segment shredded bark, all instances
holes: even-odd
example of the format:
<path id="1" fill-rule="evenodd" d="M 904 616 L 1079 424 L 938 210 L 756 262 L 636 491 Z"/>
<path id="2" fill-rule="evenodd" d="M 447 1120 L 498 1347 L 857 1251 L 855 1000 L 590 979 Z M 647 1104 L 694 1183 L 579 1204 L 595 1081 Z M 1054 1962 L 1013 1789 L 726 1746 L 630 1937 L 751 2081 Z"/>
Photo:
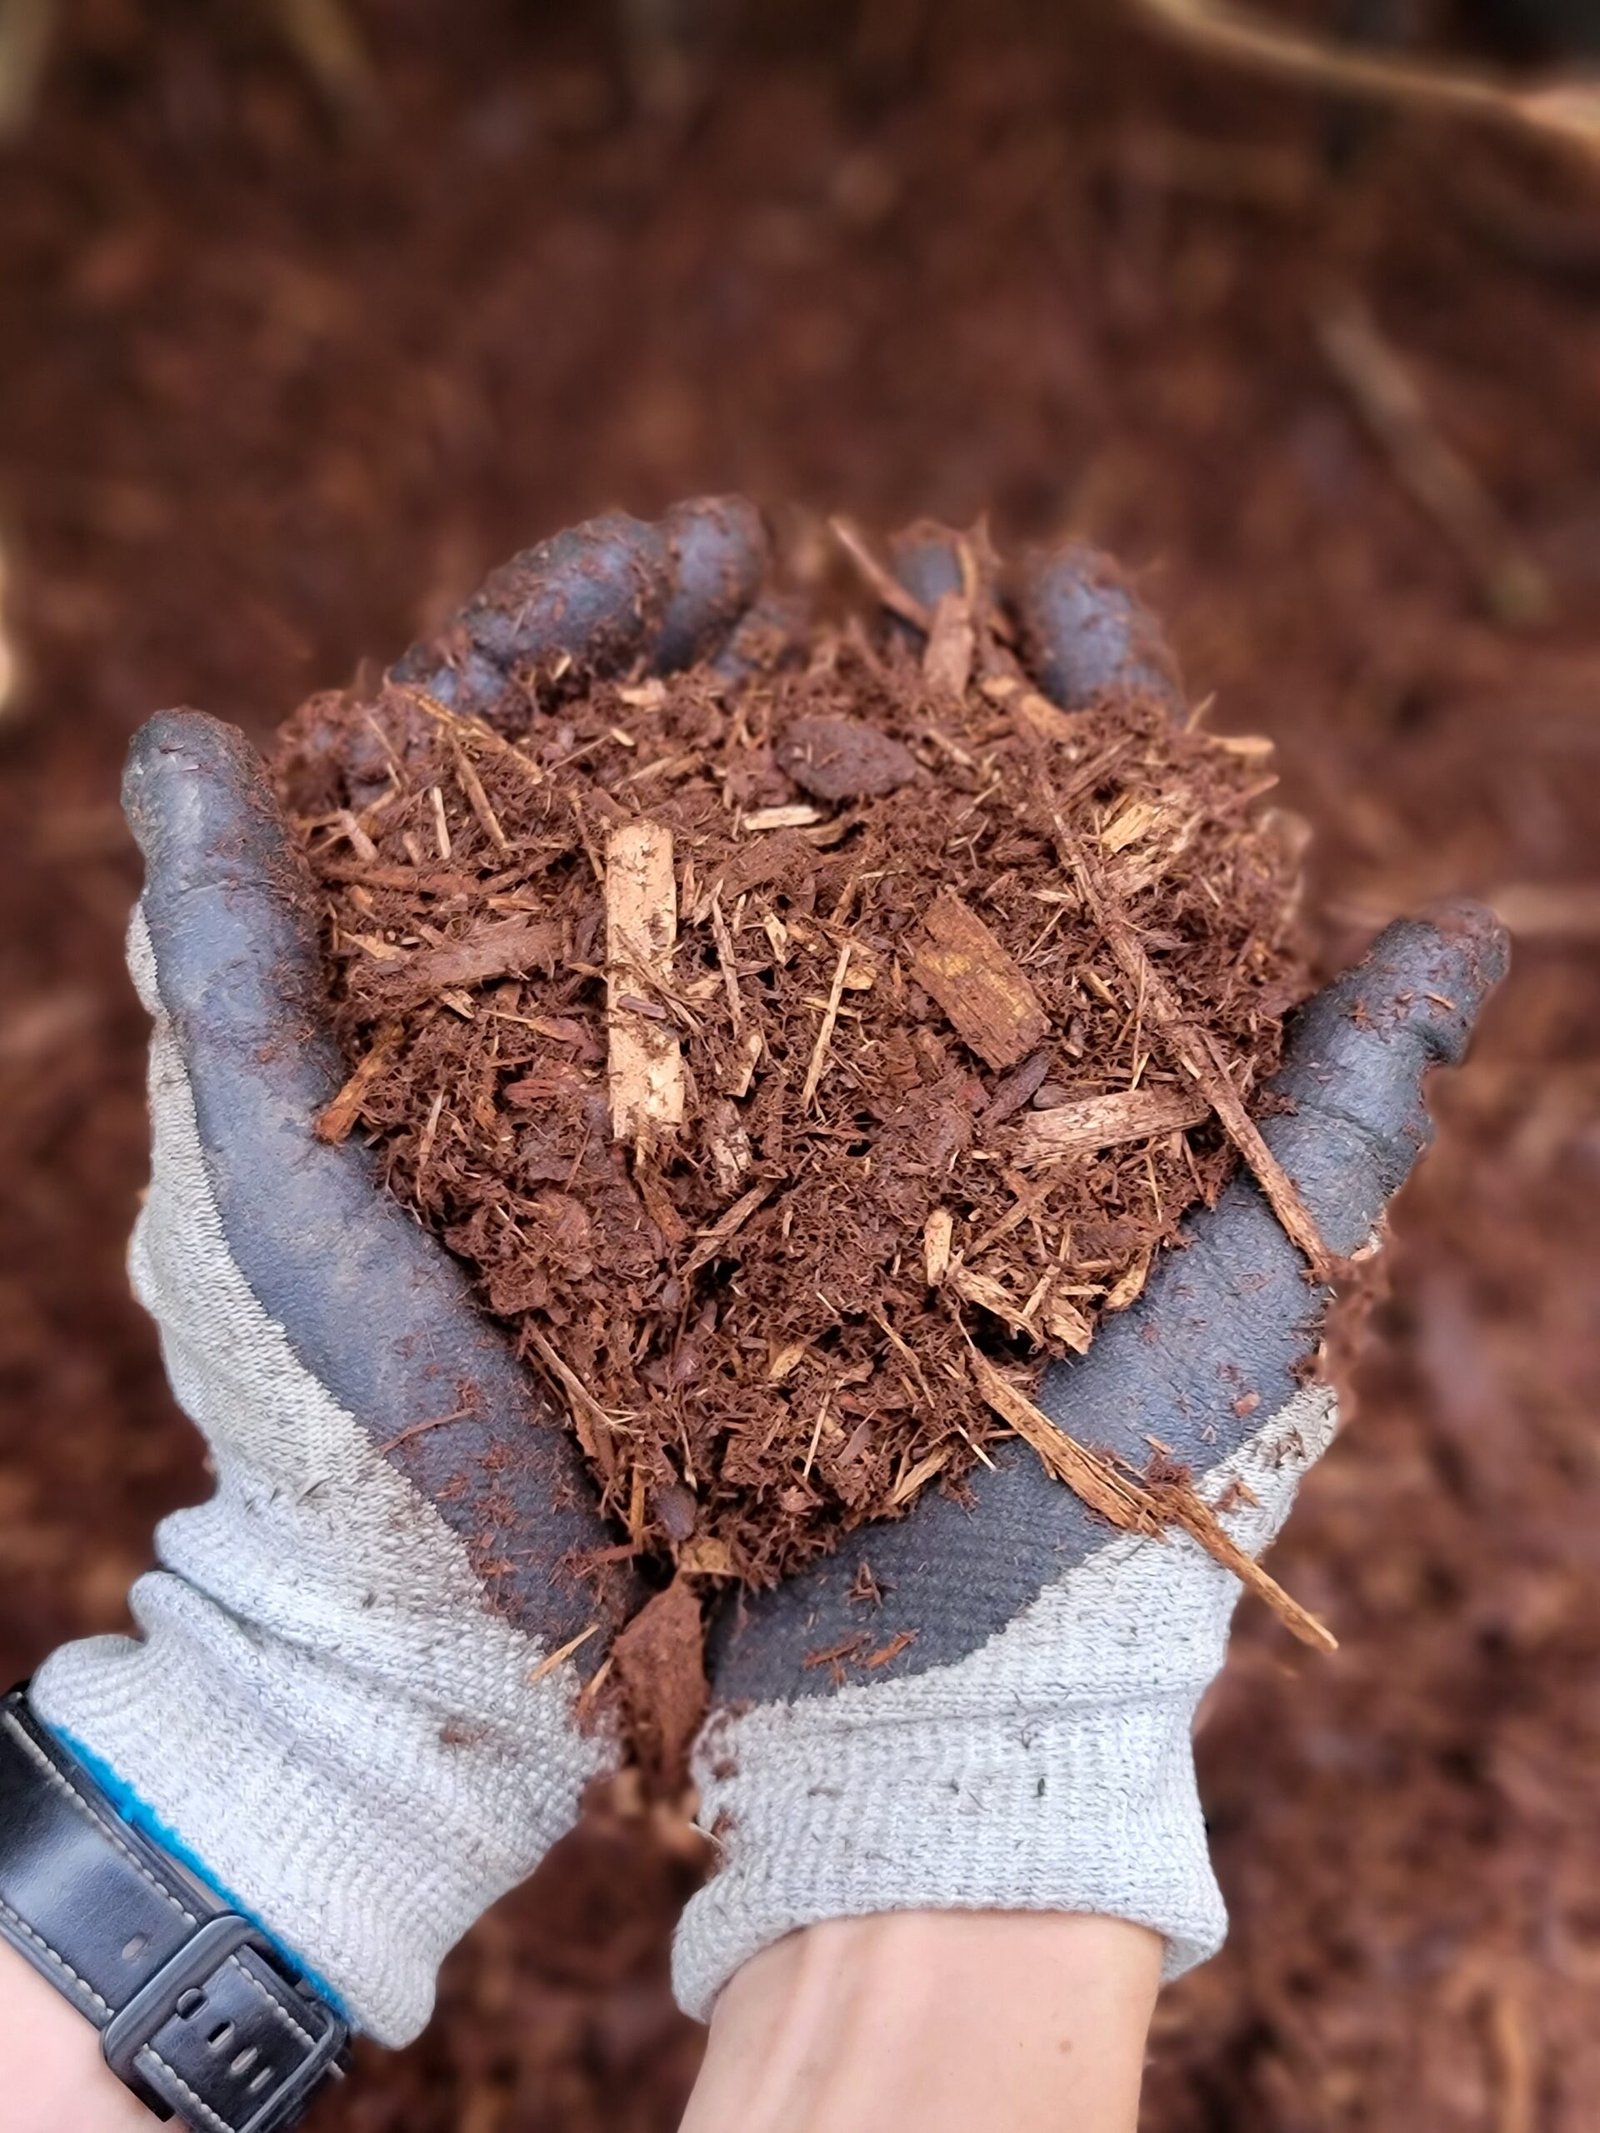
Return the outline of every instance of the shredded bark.
<path id="1" fill-rule="evenodd" d="M 563 1405 L 630 1548 L 692 1573 L 771 1583 L 866 1518 L 898 1515 L 929 1485 L 957 1491 L 989 1443 L 1020 1428 L 972 1366 L 1023 1389 L 1049 1357 L 1087 1349 L 1101 1314 L 1130 1303 L 1187 1210 L 1217 1195 L 1240 1145 L 1260 1167 L 1246 1106 L 1278 1059 L 1281 1018 L 1306 985 L 1294 928 L 1295 854 L 1263 804 L 1263 762 L 1137 699 L 1067 713 L 1045 703 L 1019 670 L 975 568 L 914 635 L 912 606 L 822 629 L 748 674 L 583 685 L 537 705 L 515 685 L 483 724 L 399 686 L 315 699 L 284 729 L 276 773 L 327 899 L 328 981 L 351 1074 L 319 1125 L 333 1139 L 359 1129 L 378 1150 L 387 1184 L 476 1274 L 481 1298 Z M 1159 1524 L 1193 1507 L 1162 1499 Z"/>

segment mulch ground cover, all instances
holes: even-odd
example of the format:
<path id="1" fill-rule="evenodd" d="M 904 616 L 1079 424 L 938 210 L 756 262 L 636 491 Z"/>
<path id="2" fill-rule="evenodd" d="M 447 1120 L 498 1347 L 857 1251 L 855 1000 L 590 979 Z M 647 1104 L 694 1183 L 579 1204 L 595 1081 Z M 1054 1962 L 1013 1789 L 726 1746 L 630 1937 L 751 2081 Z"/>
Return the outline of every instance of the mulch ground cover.
<path id="1" fill-rule="evenodd" d="M 1313 1478 L 1271 1567 L 1341 1638 L 1337 1656 L 1306 1655 L 1251 1601 L 1200 1741 L 1203 1784 L 1234 1928 L 1226 1953 L 1162 1999 L 1144 2118 L 1159 2133 L 1585 2129 L 1599 2081 L 1600 1873 L 1591 1832 L 1600 1717 L 1597 1569 L 1597 909 L 1600 476 L 1593 181 L 1504 139 L 1377 121 L 1236 81 L 1117 28 L 1108 9 L 958 6 L 770 11 L 705 62 L 706 100 L 675 117 L 655 60 L 585 17 L 485 0 L 370 11 L 377 107 L 341 129 L 257 13 L 93 0 L 68 18 L 33 130 L 6 158 L 0 257 L 12 301 L 0 347 L 0 541 L 19 688 L 0 734 L 0 979 L 0 1625 L 17 1674 L 60 1638 L 114 1625 L 158 1513 L 204 1489 L 193 1438 L 172 1411 L 120 1264 L 145 1159 L 140 1020 L 118 960 L 135 867 L 113 800 L 125 736 L 152 706 L 193 700 L 265 733 L 284 709 L 438 624 L 502 555 L 611 502 L 645 513 L 707 488 L 852 515 L 879 532 L 925 512 L 966 525 L 987 505 L 1002 543 L 1076 530 L 1138 565 L 1216 730 L 1274 737 L 1286 801 L 1315 825 L 1309 910 L 1329 967 L 1395 911 L 1460 888 L 1497 894 L 1517 934 L 1517 963 L 1468 1070 L 1440 1095 L 1441 1144 L 1397 1213 L 1394 1277 L 1346 1436 Z M 624 1791 L 450 1962 L 437 2025 L 407 2054 L 373 2055 L 324 2121 L 347 2133 L 666 2133 L 691 2078 L 699 2040 L 665 1994 L 666 1931 L 698 1868 L 680 1828 Z M 1464 533 L 1421 503 L 1377 414 L 1386 353 L 1493 510 Z"/>
<path id="2" fill-rule="evenodd" d="M 902 1515 L 927 1486 L 955 1489 L 1010 1423 L 1006 1386 L 1029 1385 L 1048 1357 L 1086 1350 L 1101 1312 L 1126 1308 L 1191 1206 L 1215 1200 L 1235 1150 L 1210 1101 L 1225 1086 L 1235 1122 L 1277 1060 L 1282 1014 L 1307 987 L 1294 939 L 1298 835 L 1268 806 L 1270 742 L 1215 736 L 1162 696 L 1123 691 L 1068 713 L 1032 685 L 979 543 L 965 543 L 963 582 L 931 615 L 889 586 L 921 629 L 880 609 L 788 639 L 773 631 L 732 670 L 552 685 L 534 663 L 466 717 L 396 675 L 378 692 L 317 696 L 284 731 L 278 777 L 326 896 L 329 982 L 352 1073 L 318 1125 L 325 1138 L 366 1137 L 390 1188 L 460 1257 L 577 1434 L 606 1507 L 634 1547 L 686 1572 L 771 1584 L 864 1520 Z"/>

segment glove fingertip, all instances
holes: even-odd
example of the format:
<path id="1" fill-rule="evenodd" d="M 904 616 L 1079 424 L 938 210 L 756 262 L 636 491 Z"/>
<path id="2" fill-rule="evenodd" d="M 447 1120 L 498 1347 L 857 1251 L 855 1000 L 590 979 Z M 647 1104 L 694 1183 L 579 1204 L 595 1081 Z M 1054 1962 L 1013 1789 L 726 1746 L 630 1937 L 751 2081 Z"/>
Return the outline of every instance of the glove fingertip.
<path id="1" fill-rule="evenodd" d="M 316 913 L 309 883 L 256 750 L 239 730 L 207 713 L 174 709 L 149 719 L 131 742 L 123 783 L 123 808 L 146 864 L 141 906 L 160 995 L 170 1013 L 182 1016 L 188 1046 L 244 1042 L 253 1028 L 272 1026 L 287 1013 L 304 1022 L 320 987 Z"/>
<path id="2" fill-rule="evenodd" d="M 744 497 L 731 495 L 701 499 L 674 507 L 661 522 L 670 560 L 671 586 L 650 663 L 658 671 L 669 672 L 692 664 L 724 639 L 759 594 L 768 566 L 769 546 L 760 511 Z"/>
<path id="3" fill-rule="evenodd" d="M 122 782 L 123 809 L 151 876 L 176 889 L 266 882 L 286 886 L 300 878 L 280 811 L 268 785 L 262 757 L 240 730 L 213 715 L 190 709 L 172 709 L 154 715 L 132 736 Z"/>
<path id="4" fill-rule="evenodd" d="M 1126 575 L 1109 556 L 1079 541 L 1026 554 L 1009 579 L 1008 600 L 1019 628 L 1024 659 L 1050 697 L 1067 709 L 1083 708 L 1112 695 L 1143 695 L 1164 703 L 1175 713 L 1183 707 L 1183 694 L 1178 666 L 1159 623 L 1135 592 Z"/>
<path id="5" fill-rule="evenodd" d="M 889 565 L 895 578 L 920 604 L 931 610 L 942 596 L 962 589 L 962 570 L 958 538 L 951 529 L 938 522 L 924 518 L 903 529 L 889 544 Z"/>

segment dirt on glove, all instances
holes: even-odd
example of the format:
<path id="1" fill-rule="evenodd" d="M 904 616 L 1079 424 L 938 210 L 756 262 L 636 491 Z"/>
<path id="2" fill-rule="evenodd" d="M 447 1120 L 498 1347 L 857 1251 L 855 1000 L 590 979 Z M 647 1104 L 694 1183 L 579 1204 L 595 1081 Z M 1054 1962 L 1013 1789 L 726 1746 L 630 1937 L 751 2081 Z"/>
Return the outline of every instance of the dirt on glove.
<path id="1" fill-rule="evenodd" d="M 1101 1314 L 1129 1305 L 1188 1209 L 1217 1195 L 1234 1153 L 1187 1061 L 1200 1038 L 1247 1102 L 1277 1062 L 1282 1017 L 1308 984 L 1295 936 L 1295 835 L 1270 806 L 1267 744 L 1215 736 L 1164 701 L 1127 694 L 1068 713 L 1042 697 L 1019 665 L 982 543 L 964 544 L 965 584 L 923 621 L 849 611 L 801 635 L 744 632 L 739 666 L 621 682 L 529 673 L 469 718 L 391 676 L 377 693 L 318 695 L 283 729 L 275 774 L 326 898 L 328 983 L 351 1075 L 318 1131 L 368 1138 L 389 1188 L 476 1273 L 479 1295 L 568 1416 L 631 1553 L 764 1585 L 935 1485 L 954 1490 L 1008 1424 L 994 1408 L 995 1369 L 1024 1386 L 1048 1358 L 1086 1350 Z"/>

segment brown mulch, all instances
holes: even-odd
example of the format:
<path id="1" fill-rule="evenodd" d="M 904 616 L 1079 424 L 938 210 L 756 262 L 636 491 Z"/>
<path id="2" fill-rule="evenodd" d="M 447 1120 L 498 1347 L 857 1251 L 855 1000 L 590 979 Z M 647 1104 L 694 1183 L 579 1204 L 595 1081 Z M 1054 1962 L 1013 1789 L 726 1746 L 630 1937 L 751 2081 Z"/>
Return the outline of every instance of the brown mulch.
<path id="1" fill-rule="evenodd" d="M 1026 1366 L 1088 1347 L 1101 1311 L 1126 1308 L 1190 1208 L 1216 1199 L 1234 1152 L 1144 987 L 1133 983 L 1069 865 L 1083 851 L 1192 1044 L 1207 1044 L 1246 1104 L 1277 1062 L 1282 1014 L 1307 987 L 1294 939 L 1297 836 L 1267 805 L 1270 747 L 1218 737 L 1135 695 L 1065 714 L 1031 687 L 968 546 L 970 597 L 951 594 L 927 639 L 853 616 L 739 674 L 596 683 L 553 703 L 542 675 L 464 719 L 404 683 L 312 699 L 279 742 L 278 777 L 326 896 L 329 984 L 352 1075 L 320 1130 L 370 1141 L 388 1187 L 476 1272 L 479 1295 L 571 1420 L 607 1509 L 634 1548 L 686 1570 L 768 1585 L 865 1520 L 901 1515 L 929 1485 L 954 1489 L 1006 1429 L 980 1359 Z"/>
<path id="2" fill-rule="evenodd" d="M 5 164 L 0 259 L 12 300 L 0 346 L 0 540 L 25 686 L 0 733 L 0 1178 L 0 1633 L 16 1673 L 64 1636 L 114 1626 L 158 1514 L 206 1485 L 121 1270 L 144 1155 L 141 1030 L 119 955 L 134 866 L 113 803 L 125 735 L 151 706 L 193 700 L 264 731 L 283 709 L 437 623 L 503 553 L 611 502 L 645 513 L 705 488 L 847 510 L 881 530 L 926 511 L 962 524 L 990 503 L 1005 541 L 1074 530 L 1141 564 L 1196 689 L 1219 691 L 1219 728 L 1275 737 L 1287 801 L 1315 823 L 1313 910 L 1328 963 L 1429 894 L 1510 891 L 1518 963 L 1443 1111 L 1441 1145 L 1396 1215 L 1395 1284 L 1347 1434 L 1308 1485 L 1272 1568 L 1339 1632 L 1336 1658 L 1307 1657 L 1248 1603 L 1201 1742 L 1204 1789 L 1234 1929 L 1226 1952 L 1162 1999 L 1143 2120 L 1152 2133 L 1586 2132 L 1600 2078 L 1593 2005 L 1600 1941 L 1592 1772 L 1600 1761 L 1596 1112 L 1600 441 L 1594 190 L 1583 174 L 1486 136 L 1382 123 L 1226 77 L 1111 26 L 1107 9 L 963 4 L 766 11 L 715 64 L 713 96 L 687 131 L 649 113 L 602 17 L 480 0 L 371 9 L 383 122 L 340 135 L 265 30 L 269 12 L 89 0 L 71 10 L 35 133 Z M 664 1935 L 691 1872 L 655 1823 L 613 1812 L 495 1914 L 446 1968 L 440 2020 L 409 2053 L 374 2055 L 322 2119 L 341 2133 L 667 2133 L 699 2046 L 665 1996 Z M 1477 567 L 1408 491 L 1325 345 L 1330 298 L 1355 292 L 1405 361 L 1435 429 L 1471 465 L 1553 598 L 1542 628 L 1504 628 Z"/>

